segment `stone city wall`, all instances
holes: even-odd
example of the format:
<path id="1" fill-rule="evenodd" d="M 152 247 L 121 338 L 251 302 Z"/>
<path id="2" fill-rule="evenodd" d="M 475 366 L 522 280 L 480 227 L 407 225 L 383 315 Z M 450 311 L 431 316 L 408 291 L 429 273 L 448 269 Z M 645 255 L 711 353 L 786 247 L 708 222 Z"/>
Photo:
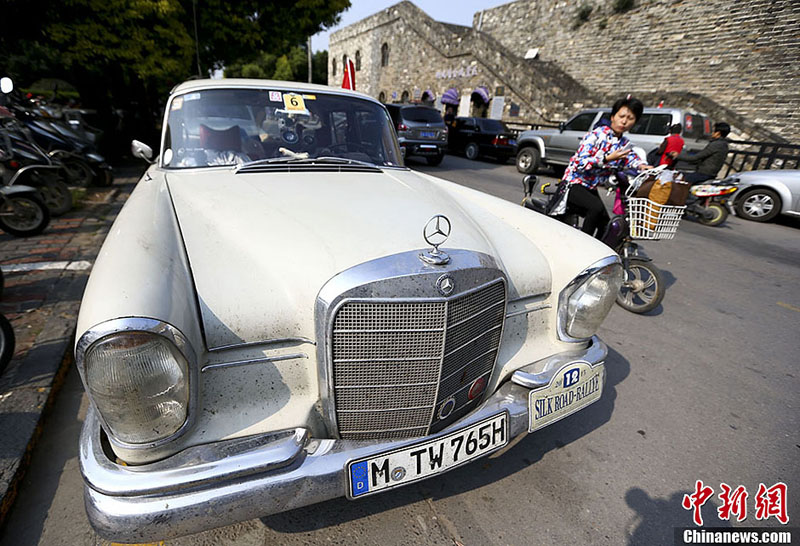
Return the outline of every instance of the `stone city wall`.
<path id="1" fill-rule="evenodd" d="M 430 88 L 438 99 L 448 88 L 456 88 L 462 96 L 470 94 L 476 87 L 485 86 L 492 97 L 501 86 L 504 98 L 503 118 L 509 121 L 523 121 L 527 123 L 548 123 L 564 119 L 576 109 L 588 105 L 589 92 L 567 77 L 573 85 L 564 85 L 563 79 L 558 81 L 547 75 L 534 72 L 527 62 L 506 50 L 504 46 L 489 36 L 470 28 L 436 22 L 409 2 L 402 2 L 332 34 L 329 47 L 329 85 L 340 86 L 343 75 L 343 54 L 355 60 L 357 52 L 361 59 L 361 70 L 356 71 L 356 86 L 358 90 L 377 98 L 383 93 L 386 102 L 400 101 L 405 90 L 411 100 L 419 100 L 424 92 Z M 388 66 L 381 66 L 381 48 L 385 42 L 389 48 Z"/>
<path id="2" fill-rule="evenodd" d="M 715 112 L 707 112 L 717 119 L 726 115 L 749 127 L 745 133 L 762 139 L 781 138 L 798 144 L 800 139 L 800 1 L 789 0 L 636 0 L 629 12 L 616 12 L 624 0 L 592 0 L 570 1 L 520 0 L 474 14 L 473 27 L 493 37 L 516 56 L 523 57 L 529 49 L 538 48 L 540 61 L 553 63 L 584 86 L 608 98 L 632 92 L 654 99 L 660 95 L 674 102 L 682 102 L 681 97 Z M 584 22 L 579 16 L 590 9 Z M 767 129 L 771 134 L 766 135 L 757 128 Z"/>

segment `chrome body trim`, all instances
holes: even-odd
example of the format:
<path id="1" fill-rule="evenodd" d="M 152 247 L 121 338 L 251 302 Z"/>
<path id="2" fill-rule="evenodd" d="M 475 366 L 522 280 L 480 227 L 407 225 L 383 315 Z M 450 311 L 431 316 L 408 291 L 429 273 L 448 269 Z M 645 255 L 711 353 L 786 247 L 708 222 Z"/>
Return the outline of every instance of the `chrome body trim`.
<path id="1" fill-rule="evenodd" d="M 558 300 L 557 321 L 556 320 L 558 338 L 562 341 L 573 343 L 582 342 L 586 342 L 587 338 L 574 338 L 567 333 L 565 328 L 567 311 L 567 303 L 571 294 L 590 277 L 602 269 L 608 266 L 616 263 L 622 265 L 621 259 L 617 254 L 603 258 L 588 267 L 570 282 L 559 294 Z"/>
<path id="2" fill-rule="evenodd" d="M 340 439 L 334 401 L 333 376 L 333 359 L 330 338 L 336 313 L 345 303 L 362 300 L 372 303 L 412 301 L 416 303 L 449 301 L 469 293 L 489 282 L 502 279 L 507 298 L 507 279 L 493 257 L 482 253 L 458 249 L 448 250 L 450 261 L 445 265 L 439 266 L 427 265 L 418 259 L 418 250 L 411 251 L 384 257 L 357 265 L 334 276 L 322 287 L 317 297 L 315 308 L 315 323 L 316 339 L 321 340 L 317 345 L 318 376 L 320 383 L 320 402 L 323 418 L 330 435 Z M 444 298 L 439 292 L 435 282 L 445 273 L 450 274 L 461 289 Z"/>
<path id="3" fill-rule="evenodd" d="M 553 306 L 550 304 L 542 304 L 531 308 L 506 314 L 505 318 L 508 318 L 542 310 L 551 308 Z"/>
<path id="4" fill-rule="evenodd" d="M 296 359 L 307 359 L 308 355 L 304 353 L 296 353 L 292 354 L 270 356 L 248 359 L 210 364 L 203 366 L 201 372 L 232 367 L 237 367 L 268 362 L 273 362 Z"/>
<path id="5" fill-rule="evenodd" d="M 303 337 L 292 337 L 288 338 L 279 338 L 250 342 L 233 344 L 210 348 L 206 351 L 211 353 L 229 350 L 233 350 L 246 348 L 250 348 L 263 345 L 288 344 L 294 343 L 301 344 L 307 343 L 308 344 L 316 345 L 316 341 Z"/>
<path id="6" fill-rule="evenodd" d="M 519 370 L 471 413 L 435 434 L 411 439 L 366 441 L 309 439 L 305 429 L 296 429 L 197 446 L 158 462 L 139 466 L 121 466 L 109 459 L 104 449 L 101 428 L 95 410 L 90 408 L 81 435 L 80 466 L 86 483 L 84 494 L 88 517 L 95 530 L 106 539 L 123 542 L 148 542 L 176 537 L 297 508 L 348 495 L 347 463 L 351 460 L 372 456 L 442 436 L 505 411 L 509 419 L 509 440 L 528 432 L 528 399 L 531 389 L 543 386 L 562 365 L 575 361 L 584 361 L 593 366 L 603 365 L 608 348 L 595 336 L 587 347 L 532 363 Z M 545 373 L 535 373 L 544 366 Z"/>
<path id="7" fill-rule="evenodd" d="M 163 321 L 145 317 L 127 317 L 107 321 L 96 325 L 87 330 L 77 342 L 75 350 L 75 361 L 87 396 L 90 391 L 86 381 L 84 360 L 87 351 L 97 341 L 108 336 L 125 332 L 145 332 L 162 336 L 175 345 L 186 360 L 189 374 L 189 401 L 187 411 L 187 417 L 182 426 L 170 436 L 156 441 L 138 444 L 132 444 L 115 439 L 110 432 L 110 428 L 97 410 L 89 395 L 90 404 L 95 411 L 112 444 L 124 449 L 135 450 L 145 450 L 164 445 L 170 443 L 187 432 L 195 422 L 197 412 L 199 384 L 197 354 L 186 337 L 177 328 Z"/>

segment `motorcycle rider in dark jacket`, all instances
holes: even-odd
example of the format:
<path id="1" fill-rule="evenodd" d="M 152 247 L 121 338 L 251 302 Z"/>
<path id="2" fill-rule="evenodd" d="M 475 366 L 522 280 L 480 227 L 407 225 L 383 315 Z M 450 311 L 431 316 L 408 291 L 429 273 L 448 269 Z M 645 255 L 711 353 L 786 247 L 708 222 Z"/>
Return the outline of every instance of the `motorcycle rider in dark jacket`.
<path id="1" fill-rule="evenodd" d="M 685 162 L 695 166 L 695 172 L 685 172 L 684 179 L 692 185 L 715 178 L 720 169 L 723 165 L 728 153 L 729 143 L 726 137 L 730 132 L 730 125 L 725 122 L 719 122 L 714 125 L 714 131 L 711 136 L 711 140 L 704 149 L 696 153 L 684 151 L 679 154 L 673 153 L 669 155 L 676 160 Z"/>

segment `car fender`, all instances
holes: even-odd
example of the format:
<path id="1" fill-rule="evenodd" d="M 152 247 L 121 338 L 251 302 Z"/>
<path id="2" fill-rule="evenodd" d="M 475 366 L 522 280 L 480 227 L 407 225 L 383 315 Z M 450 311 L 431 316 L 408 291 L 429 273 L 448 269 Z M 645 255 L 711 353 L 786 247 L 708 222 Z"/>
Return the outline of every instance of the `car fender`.
<path id="1" fill-rule="evenodd" d="M 751 182 L 740 182 L 739 189 L 734 195 L 734 204 L 738 201 L 740 196 L 751 189 L 764 188 L 773 190 L 777 192 L 781 199 L 781 214 L 791 210 L 792 202 L 792 195 L 790 190 L 784 183 L 779 181 L 760 178 L 758 181 Z"/>
<path id="2" fill-rule="evenodd" d="M 534 135 L 527 135 L 524 133 L 522 133 L 519 138 L 517 144 L 517 149 L 519 150 L 527 145 L 534 145 L 539 150 L 541 159 L 545 159 L 546 155 L 546 150 L 544 141 L 542 137 Z"/>
<path id="3" fill-rule="evenodd" d="M 139 317 L 155 319 L 168 323 L 182 332 L 198 353 L 204 349 L 194 288 L 187 257 L 174 212 L 168 188 L 163 176 L 151 168 L 133 191 L 114 223 L 99 253 L 83 296 L 76 333 L 76 344 L 83 334 L 94 327 L 109 321 L 126 317 Z"/>

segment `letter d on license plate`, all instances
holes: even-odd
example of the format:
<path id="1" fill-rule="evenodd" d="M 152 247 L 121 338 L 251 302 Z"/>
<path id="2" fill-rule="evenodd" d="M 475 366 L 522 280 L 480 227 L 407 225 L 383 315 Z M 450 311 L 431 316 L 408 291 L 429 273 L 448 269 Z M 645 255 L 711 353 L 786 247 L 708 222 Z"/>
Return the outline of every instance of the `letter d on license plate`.
<path id="1" fill-rule="evenodd" d="M 577 361 L 564 366 L 553 376 L 548 386 L 536 389 L 529 393 L 529 433 L 540 429 L 561 419 L 598 400 L 601 396 L 605 374 L 604 365 L 600 364 L 593 366 L 584 361 Z"/>
<path id="2" fill-rule="evenodd" d="M 377 455 L 349 462 L 346 467 L 349 484 L 349 499 L 408 484 L 446 471 L 487 454 L 508 444 L 509 438 L 508 412 L 503 412 L 480 422 L 438 438 L 422 442 Z"/>

